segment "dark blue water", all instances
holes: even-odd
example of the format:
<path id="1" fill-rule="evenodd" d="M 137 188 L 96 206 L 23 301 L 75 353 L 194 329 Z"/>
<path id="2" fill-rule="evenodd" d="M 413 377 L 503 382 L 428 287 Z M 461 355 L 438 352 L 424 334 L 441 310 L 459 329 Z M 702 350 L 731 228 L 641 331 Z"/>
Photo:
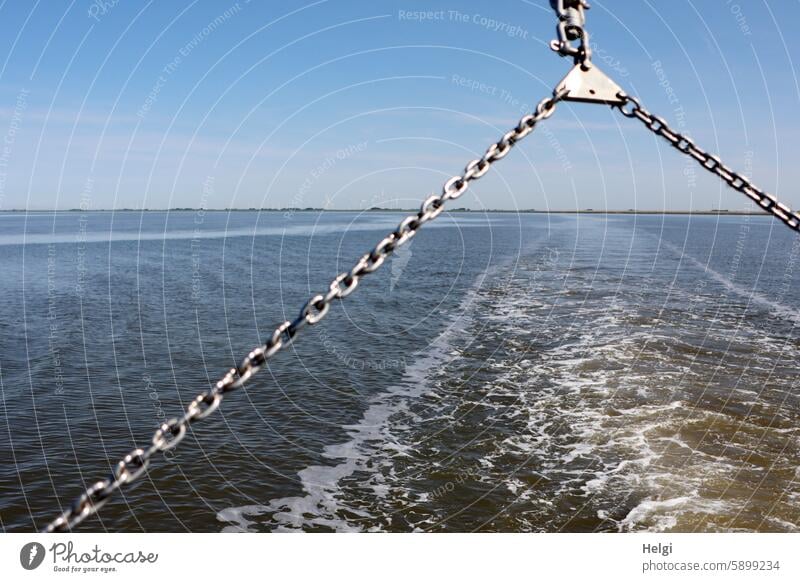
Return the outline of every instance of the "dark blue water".
<path id="1" fill-rule="evenodd" d="M 86 531 L 353 530 L 432 531 L 797 531 L 800 526 L 800 392 L 797 385 L 800 246 L 789 230 L 766 217 L 567 216 L 461 213 L 441 216 L 327 317 L 282 353 L 245 389 L 226 398 L 219 412 L 198 423 L 170 458 L 155 463 L 134 489 L 126 489 L 83 526 Z M 30 531 L 44 526 L 89 483 L 102 477 L 134 444 L 146 445 L 158 423 L 181 412 L 184 406 L 317 293 L 399 223 L 400 214 L 199 212 L 0 214 L 0 436 L 0 524 L 7 531 Z"/>

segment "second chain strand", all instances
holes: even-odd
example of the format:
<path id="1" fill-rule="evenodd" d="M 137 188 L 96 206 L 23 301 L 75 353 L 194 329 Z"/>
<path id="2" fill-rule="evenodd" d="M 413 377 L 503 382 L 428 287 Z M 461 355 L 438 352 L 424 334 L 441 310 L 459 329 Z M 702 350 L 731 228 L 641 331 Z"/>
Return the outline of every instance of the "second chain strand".
<path id="1" fill-rule="evenodd" d="M 624 103 L 616 106 L 624 116 L 638 119 L 652 132 L 668 141 L 675 148 L 694 159 L 706 170 L 718 176 L 732 188 L 744 194 L 756 203 L 765 211 L 770 213 L 794 230 L 800 233 L 800 215 L 785 204 L 781 202 L 773 195 L 757 187 L 747 178 L 723 164 L 718 156 L 709 153 L 697 146 L 692 139 L 672 129 L 663 118 L 653 115 L 645 108 L 637 98 L 622 93 L 618 95 Z"/>

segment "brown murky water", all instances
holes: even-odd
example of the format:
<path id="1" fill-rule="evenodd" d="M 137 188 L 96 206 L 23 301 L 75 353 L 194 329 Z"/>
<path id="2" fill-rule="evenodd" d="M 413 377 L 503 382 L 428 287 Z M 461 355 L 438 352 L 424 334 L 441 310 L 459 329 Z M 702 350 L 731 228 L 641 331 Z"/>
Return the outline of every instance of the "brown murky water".
<path id="1" fill-rule="evenodd" d="M 241 394 L 226 400 L 222 413 L 204 423 L 136 489 L 106 506 L 86 529 L 166 531 L 272 530 L 345 531 L 799 531 L 800 523 L 800 393 L 796 370 L 800 355 L 799 247 L 789 232 L 754 217 L 574 217 L 456 214 L 417 238 L 401 256 Z M 60 239 L 48 240 L 53 217 L 36 245 L 2 237 L 3 271 L 14 275 L 2 281 L 2 435 L 0 517 L 6 530 L 33 530 L 78 492 L 82 481 L 105 473 L 114 459 L 148 437 L 159 417 L 172 414 L 259 338 L 258 331 L 294 312 L 303 298 L 398 219 L 396 215 L 298 214 L 288 224 L 282 214 L 208 214 L 201 239 L 189 235 L 193 214 L 117 217 L 115 242 L 74 243 L 72 218 L 56 218 Z M 91 215 L 90 230 L 108 238 L 108 216 Z M 443 247 L 453 252 L 450 262 L 431 259 Z"/>

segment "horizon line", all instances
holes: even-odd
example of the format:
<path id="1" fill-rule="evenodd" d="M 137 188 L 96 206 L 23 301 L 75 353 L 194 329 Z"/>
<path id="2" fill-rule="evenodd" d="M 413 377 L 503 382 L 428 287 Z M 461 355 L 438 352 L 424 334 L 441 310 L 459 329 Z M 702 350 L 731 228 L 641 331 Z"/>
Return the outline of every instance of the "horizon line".
<path id="1" fill-rule="evenodd" d="M 373 207 L 366 209 L 329 209 L 309 207 L 305 208 L 259 208 L 255 207 L 229 208 L 175 207 L 171 208 L 109 208 L 87 209 L 76 208 L 62 209 L 0 209 L 0 213 L 71 213 L 80 212 L 84 213 L 95 212 L 280 212 L 289 213 L 312 212 L 336 212 L 359 213 L 374 212 L 411 213 L 418 212 L 417 208 L 397 209 L 391 208 Z M 455 208 L 446 211 L 453 213 L 499 213 L 522 214 L 627 214 L 634 215 L 638 214 L 655 215 L 701 215 L 766 216 L 766 213 L 755 210 L 732 210 L 726 209 L 692 210 L 614 209 L 563 209 L 555 210 L 521 209 L 514 210 L 504 209 L 482 209 Z"/>

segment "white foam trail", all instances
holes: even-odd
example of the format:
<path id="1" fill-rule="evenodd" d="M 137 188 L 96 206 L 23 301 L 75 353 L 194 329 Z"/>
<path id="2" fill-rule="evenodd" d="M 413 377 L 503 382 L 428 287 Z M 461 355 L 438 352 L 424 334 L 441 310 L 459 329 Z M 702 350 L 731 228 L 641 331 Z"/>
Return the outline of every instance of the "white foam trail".
<path id="1" fill-rule="evenodd" d="M 80 239 L 77 232 L 65 233 L 29 233 L 0 235 L 0 246 L 56 244 L 92 244 L 127 241 L 196 240 L 276 236 L 308 236 L 347 232 L 374 231 L 382 231 L 394 225 L 394 219 L 368 223 L 336 222 L 289 226 L 263 227 L 243 227 L 213 230 L 173 230 L 144 232 L 134 231 L 106 231 L 81 233 Z M 460 220 L 455 221 L 436 223 L 426 226 L 426 228 L 464 228 L 484 226 L 486 222 L 473 224 Z"/>
<path id="2" fill-rule="evenodd" d="M 479 460 L 493 483 L 502 480 L 519 502 L 536 503 L 543 513 L 537 513 L 529 525 L 539 528 L 543 514 L 562 519 L 556 508 L 561 498 L 580 495 L 598 509 L 597 515 L 608 522 L 602 526 L 627 530 L 665 531 L 691 523 L 695 513 L 713 518 L 733 511 L 738 499 L 724 500 L 703 497 L 708 479 L 733 479 L 744 467 L 734 456 L 713 456 L 694 441 L 691 424 L 716 413 L 697 407 L 688 421 L 684 413 L 688 405 L 675 389 L 683 384 L 691 388 L 693 370 L 663 347 L 675 345 L 673 322 L 660 319 L 657 327 L 630 323 L 640 308 L 621 291 L 614 298 L 576 305 L 563 297 L 558 282 L 538 279 L 535 287 L 524 281 L 526 293 L 487 295 L 492 304 L 481 303 L 480 315 L 464 317 L 434 342 L 435 349 L 424 355 L 407 370 L 403 382 L 376 398 L 359 423 L 348 428 L 350 441 L 324 448 L 324 456 L 339 461 L 335 466 L 311 466 L 299 472 L 303 495 L 273 501 L 267 506 L 249 506 L 224 510 L 217 517 L 232 524 L 226 530 L 251 528 L 251 516 L 267 515 L 284 530 L 320 525 L 339 531 L 359 530 L 358 517 L 365 516 L 365 528 L 374 527 L 376 517 L 350 505 L 350 476 L 368 473 L 376 478 L 359 479 L 359 492 L 371 486 L 377 496 L 386 489 L 380 480 L 385 464 L 404 449 L 394 439 L 392 422 L 407 400 L 424 394 L 431 399 L 449 398 L 438 393 L 431 372 L 449 363 L 456 339 L 470 326 L 481 324 L 489 342 L 501 329 L 511 354 L 490 364 L 498 373 L 491 381 L 491 395 L 517 397 L 514 408 L 492 419 L 501 422 L 523 416 L 524 427 Z M 788 307 L 737 284 L 687 255 L 687 262 L 702 269 L 728 289 L 784 317 L 794 314 Z M 536 473 L 548 479 L 552 485 L 543 495 L 527 482 L 503 472 L 510 454 L 520 459 L 535 460 Z M 577 330 L 565 330 L 558 312 L 550 319 L 550 305 L 560 300 L 578 324 Z M 529 352 L 530 333 L 541 338 L 557 338 L 561 341 L 536 353 Z M 658 374 L 635 369 L 643 355 L 658 364 Z M 541 284 L 542 304 L 532 303 L 531 297 Z M 644 347 L 655 341 L 662 346 L 644 353 Z M 415 496 L 414 503 L 425 503 L 426 493 Z M 609 280 L 591 279 L 599 289 Z M 477 293 L 477 286 L 466 300 L 471 303 Z M 788 521 L 776 525 L 791 529 Z M 519 515 L 523 527 L 528 516 Z M 495 331 L 486 322 L 497 322 Z M 623 506 L 628 513 L 615 514 Z M 390 449 L 390 457 L 379 454 Z M 480 406 L 492 406 L 481 399 Z"/>
<path id="3" fill-rule="evenodd" d="M 728 505 L 721 501 L 701 498 L 696 490 L 689 495 L 663 500 L 646 499 L 633 508 L 624 519 L 618 522 L 620 531 L 629 530 L 641 525 L 650 522 L 649 531 L 664 531 L 675 527 L 681 514 L 687 512 L 715 515 L 724 513 Z"/>
<path id="4" fill-rule="evenodd" d="M 407 367 L 401 381 L 375 397 L 358 424 L 346 426 L 350 440 L 343 443 L 326 446 L 323 451 L 323 457 L 342 461 L 333 466 L 312 465 L 298 472 L 304 495 L 273 500 L 267 506 L 255 505 L 226 509 L 217 513 L 217 520 L 234 524 L 226 527 L 222 531 L 249 531 L 253 523 L 245 517 L 272 514 L 272 519 L 280 523 L 277 531 L 295 531 L 305 525 L 324 526 L 340 532 L 363 531 L 360 527 L 336 516 L 341 506 L 335 496 L 341 480 L 364 468 L 371 457 L 368 443 L 377 441 L 383 443 L 381 448 L 403 453 L 402 445 L 394 441 L 390 432 L 390 419 L 403 408 L 405 400 L 417 398 L 430 390 L 431 373 L 446 365 L 450 360 L 460 357 L 453 344 L 471 322 L 469 310 L 485 277 L 485 273 L 476 282 L 462 301 L 460 314 L 452 319 L 445 330 Z M 347 506 L 348 513 L 364 513 Z"/>
<path id="5" fill-rule="evenodd" d="M 683 259 L 702 270 L 728 290 L 746 299 L 750 302 L 761 306 L 769 310 L 774 314 L 793 322 L 796 325 L 800 325 L 800 316 L 795 309 L 774 300 L 752 289 L 736 283 L 723 274 L 713 269 L 708 265 L 683 252 L 681 249 L 663 240 L 662 245 L 676 253 Z"/>

